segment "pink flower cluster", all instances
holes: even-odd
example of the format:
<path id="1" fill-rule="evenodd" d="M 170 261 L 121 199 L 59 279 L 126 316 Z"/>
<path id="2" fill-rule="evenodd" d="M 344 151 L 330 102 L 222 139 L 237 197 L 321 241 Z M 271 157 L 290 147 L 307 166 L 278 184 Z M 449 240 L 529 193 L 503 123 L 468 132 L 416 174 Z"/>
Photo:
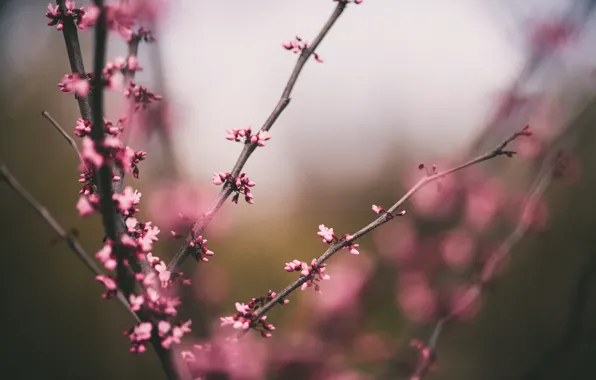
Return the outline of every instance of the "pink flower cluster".
<path id="1" fill-rule="evenodd" d="M 102 79 L 105 83 L 108 89 L 116 90 L 120 90 L 122 87 L 124 79 L 124 75 L 134 73 L 138 71 L 142 71 L 142 67 L 139 65 L 137 57 L 133 55 L 129 55 L 126 59 L 122 57 L 118 57 L 112 62 L 108 62 L 102 72 Z"/>
<path id="2" fill-rule="evenodd" d="M 91 74 L 84 75 L 76 73 L 72 73 L 70 74 L 66 74 L 63 79 L 58 85 L 59 89 L 63 92 L 68 93 L 74 92 L 78 97 L 86 97 L 90 90 L 91 86 L 90 82 Z"/>
<path id="3" fill-rule="evenodd" d="M 250 188 L 255 186 L 257 184 L 250 180 L 248 176 L 243 172 L 234 180 L 231 179 L 231 174 L 226 172 L 226 173 L 221 172 L 219 173 L 214 173 L 212 180 L 213 185 L 221 185 L 225 183 L 229 184 L 232 190 L 235 194 L 232 199 L 232 202 L 237 204 L 239 200 L 240 194 L 243 194 L 246 202 L 250 204 L 254 204 L 253 196 L 251 192 Z"/>
<path id="4" fill-rule="evenodd" d="M 260 131 L 256 134 L 252 134 L 250 127 L 246 129 L 236 129 L 226 130 L 227 134 L 226 138 L 227 140 L 239 142 L 244 141 L 245 144 L 249 143 L 253 144 L 257 144 L 259 146 L 265 146 L 266 142 L 271 138 L 267 131 Z"/>
<path id="5" fill-rule="evenodd" d="M 50 2 L 48 5 L 48 10 L 45 15 L 49 19 L 48 26 L 52 26 L 56 25 L 56 29 L 60 32 L 63 28 L 65 20 L 73 20 L 79 29 L 83 30 L 94 24 L 98 15 L 97 8 L 92 6 L 87 13 L 83 7 L 77 8 L 74 1 L 67 0 L 65 1 L 64 12 L 60 7 L 60 5 L 53 6 Z"/>
<path id="6" fill-rule="evenodd" d="M 322 224 L 319 227 L 319 232 L 316 234 L 323 239 L 323 243 L 328 244 L 335 242 L 341 242 L 335 235 L 333 228 L 329 228 Z M 357 255 L 360 253 L 357 249 L 359 246 L 359 244 L 354 243 L 350 243 L 344 247 L 349 250 L 351 254 Z M 351 242 L 353 240 L 353 236 L 349 235 L 350 234 L 345 234 L 343 241 L 347 242 Z"/>
<path id="7" fill-rule="evenodd" d="M 196 259 L 204 262 L 208 262 L 209 260 L 207 256 L 212 256 L 215 254 L 204 245 L 207 243 L 207 239 L 205 239 L 200 235 L 195 237 L 194 232 L 191 227 L 192 240 L 188 243 L 190 247 L 195 248 L 195 252 Z"/>
<path id="8" fill-rule="evenodd" d="M 303 291 L 308 288 L 314 286 L 315 292 L 321 294 L 322 292 L 320 289 L 319 282 L 323 280 L 329 280 L 330 276 L 325 273 L 326 264 L 317 264 L 317 259 L 313 259 L 310 265 L 304 261 L 294 260 L 290 262 L 285 264 L 284 270 L 288 272 L 293 272 L 297 271 L 300 272 L 301 276 L 309 279 L 301 285 L 301 290 Z"/>
<path id="9" fill-rule="evenodd" d="M 256 320 L 256 311 L 278 295 L 270 290 L 265 297 L 254 298 L 247 304 L 237 302 L 235 305 L 237 313 L 231 316 L 220 318 L 221 326 L 226 326 L 231 325 L 235 329 L 246 331 L 251 328 L 260 333 L 263 337 L 267 338 L 271 337 L 271 332 L 275 330 L 274 326 L 266 321 L 266 316 L 261 317 L 260 319 Z M 280 304 L 287 304 L 289 300 L 279 300 Z"/>
<path id="10" fill-rule="evenodd" d="M 136 85 L 134 81 L 130 81 L 129 86 L 124 92 L 124 96 L 128 98 L 132 98 L 136 104 L 135 109 L 136 111 L 140 108 L 146 109 L 151 103 L 162 100 L 162 96 L 157 94 L 150 91 L 145 87 L 140 85 Z"/>
<path id="11" fill-rule="evenodd" d="M 296 35 L 294 40 L 283 42 L 282 45 L 286 50 L 291 50 L 295 54 L 296 54 L 305 50 L 308 49 L 308 42 L 303 40 L 300 36 Z M 323 61 L 317 53 L 313 51 L 313 57 L 317 62 L 322 63 Z"/>
<path id="12" fill-rule="evenodd" d="M 149 322 L 144 322 L 140 323 L 129 331 L 127 333 L 132 343 L 131 353 L 132 352 L 142 353 L 146 351 L 146 344 L 152 337 L 155 333 L 161 340 L 161 344 L 164 348 L 169 349 L 173 343 L 179 344 L 184 334 L 191 331 L 190 326 L 191 320 L 172 327 L 171 323 L 164 321 L 160 321 L 156 326 Z"/>
<path id="13" fill-rule="evenodd" d="M 393 217 L 393 214 L 390 213 L 381 206 L 375 205 L 373 203 L 372 208 L 373 212 L 377 213 L 375 214 L 380 214 L 385 213 L 389 218 Z M 406 211 L 404 210 L 401 211 L 396 213 L 395 215 L 398 216 L 402 216 L 406 214 Z"/>

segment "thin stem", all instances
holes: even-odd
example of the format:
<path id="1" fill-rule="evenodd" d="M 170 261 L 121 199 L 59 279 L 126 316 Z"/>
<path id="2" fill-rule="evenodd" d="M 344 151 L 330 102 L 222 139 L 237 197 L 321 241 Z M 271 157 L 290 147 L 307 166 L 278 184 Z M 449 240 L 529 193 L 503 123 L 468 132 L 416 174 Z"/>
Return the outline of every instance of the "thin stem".
<path id="1" fill-rule="evenodd" d="M 492 150 L 469 161 L 451 169 L 428 176 L 422 179 L 417 183 L 399 200 L 378 218 L 368 225 L 351 235 L 353 238 L 347 242 L 344 238 L 338 242 L 333 244 L 317 259 L 316 264 L 319 265 L 323 263 L 343 248 L 353 243 L 357 239 L 377 228 L 392 219 L 395 211 L 414 194 L 419 190 L 428 184 L 455 172 L 476 164 L 489 160 L 498 156 L 505 155 L 512 156 L 515 152 L 505 150 L 506 146 L 518 137 L 529 133 L 527 125 L 522 131 L 515 133 Z M 281 291 L 272 299 L 260 308 L 256 310 L 253 320 L 257 321 L 265 315 L 269 310 L 310 279 L 310 276 L 303 276 L 298 279 Z"/>
<path id="2" fill-rule="evenodd" d="M 33 197 L 12 174 L 5 165 L 0 165 L 0 177 L 22 198 L 35 210 L 54 231 L 60 238 L 66 241 L 69 247 L 93 274 L 96 276 L 104 275 L 103 271 L 99 268 L 86 252 L 78 241 L 72 234 L 67 232 L 51 214 L 48 209 Z M 131 309 L 126 297 L 119 289 L 117 293 L 117 298 L 138 322 L 140 321 L 139 316 Z"/>
<path id="3" fill-rule="evenodd" d="M 529 189 L 526 196 L 525 206 L 521 213 L 515 228 L 507 237 L 491 258 L 490 265 L 486 265 L 481 274 L 479 279 L 469 287 L 462 297 L 463 302 L 458 302 L 458 307 L 437 321 L 432 335 L 429 341 L 428 347 L 434 352 L 442 331 L 442 327 L 462 311 L 468 308 L 479 297 L 486 286 L 493 277 L 494 270 L 506 257 L 511 250 L 528 232 L 530 225 L 522 219 L 524 214 L 533 214 L 540 198 L 545 192 L 552 180 L 552 162 L 558 151 L 558 147 L 562 146 L 573 133 L 577 127 L 575 128 L 570 127 L 547 148 L 548 153 L 544 157 L 539 171 Z M 409 379 L 414 380 L 418 380 L 422 379 L 431 363 L 424 363 L 429 360 L 423 360 Z M 584 125 L 580 121 L 586 117 L 586 111 L 590 109 L 592 104 L 584 109 L 573 123 L 575 125 Z M 422 367 L 426 367 L 421 370 L 418 369 Z"/>
<path id="4" fill-rule="evenodd" d="M 79 148 L 74 140 L 58 123 L 49 113 L 49 112 L 44 110 L 41 114 L 51 123 L 54 127 L 67 141 L 75 151 L 80 162 L 85 168 L 85 165 L 80 152 Z"/>
<path id="5" fill-rule="evenodd" d="M 318 47 L 345 9 L 347 3 L 343 1 L 339 1 L 333 12 L 313 42 L 307 48 L 303 49 L 298 59 L 290 77 L 277 104 L 261 128 L 260 131 L 269 131 L 290 102 L 290 96 L 300 74 L 307 61 Z M 229 182 L 226 182 L 215 202 L 213 207 L 208 211 L 207 217 L 195 223 L 185 241 L 168 266 L 168 270 L 175 271 L 184 261 L 190 254 L 192 250 L 189 244 L 193 236 L 201 235 L 232 192 Z M 246 143 L 230 174 L 232 178 L 236 178 L 240 173 L 249 158 L 256 148 L 257 144 Z"/>

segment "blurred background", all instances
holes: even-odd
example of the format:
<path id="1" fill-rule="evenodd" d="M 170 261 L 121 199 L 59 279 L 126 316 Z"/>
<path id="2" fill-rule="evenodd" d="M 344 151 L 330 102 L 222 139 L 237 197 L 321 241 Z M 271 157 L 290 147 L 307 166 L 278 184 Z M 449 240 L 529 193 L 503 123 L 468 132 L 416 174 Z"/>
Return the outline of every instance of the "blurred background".
<path id="1" fill-rule="evenodd" d="M 300 379 L 408 378 L 417 364 L 417 352 L 409 346 L 411 339 L 427 341 L 438 318 L 453 309 L 462 290 L 475 283 L 495 252 L 507 251 L 507 258 L 478 301 L 445 326 L 437 344 L 438 367 L 426 376 L 430 379 L 580 379 L 593 377 L 592 359 L 596 353 L 596 234 L 595 173 L 596 55 L 592 0 L 451 0 L 364 0 L 361 5 L 350 4 L 317 51 L 325 63 L 309 62 L 301 74 L 288 107 L 271 130 L 271 140 L 253 155 L 244 169 L 254 182 L 255 205 L 227 203 L 205 234 L 215 255 L 208 264 L 187 260 L 182 270 L 194 281 L 183 297 L 182 318 L 193 319 L 193 334 L 184 345 L 211 341 L 220 336 L 219 317 L 234 314 L 234 305 L 282 289 L 297 277 L 282 270 L 290 259 L 311 261 L 327 248 L 316 235 L 319 224 L 333 227 L 337 234 L 352 233 L 373 220 L 372 203 L 388 208 L 427 172 L 419 164 L 443 170 L 478 155 L 529 123 L 535 135 L 513 142 L 514 158 L 499 157 L 426 187 L 404 206 L 408 214 L 361 239 L 359 257 L 342 250 L 328 262 L 331 280 L 323 283 L 321 296 L 309 290 L 292 294 L 289 305 L 271 310 L 268 320 L 279 328 L 270 340 L 253 343 L 266 353 L 243 378 Z M 157 43 L 140 45 L 138 82 L 164 96 L 164 101 L 139 114 L 131 147 L 148 151 L 148 159 L 140 165 L 141 179 L 126 182 L 142 191 L 141 216 L 163 229 L 154 254 L 169 261 L 180 245 L 169 236 L 178 207 L 189 213 L 203 211 L 218 194 L 210 175 L 231 170 L 243 146 L 225 140 L 227 128 L 260 128 L 277 102 L 297 58 L 280 45 L 298 35 L 311 41 L 334 9 L 333 1 L 171 1 L 160 4 Z M 3 310 L 0 337 L 0 368 L 7 379 L 165 379 L 154 353 L 132 356 L 124 332 L 134 323 L 118 302 L 101 300 L 102 288 L 63 241 L 55 243 L 51 229 L 7 186 L 0 184 Z M 79 191 L 77 157 L 40 113 L 46 109 L 70 133 L 79 114 L 74 97 L 59 92 L 57 84 L 70 69 L 61 33 L 46 25 L 46 1 L 0 1 L 0 159 L 23 184 L 67 229 L 76 228 L 87 251 L 94 254 L 103 244 L 100 218 L 80 219 L 75 207 Z M 108 93 L 106 117 L 115 121 L 126 111 L 121 93 Z M 79 32 L 88 71 L 92 62 L 92 32 Z M 127 55 L 125 44 L 115 35 L 109 41 L 108 59 Z M 511 245 L 513 231 L 524 232 Z"/>

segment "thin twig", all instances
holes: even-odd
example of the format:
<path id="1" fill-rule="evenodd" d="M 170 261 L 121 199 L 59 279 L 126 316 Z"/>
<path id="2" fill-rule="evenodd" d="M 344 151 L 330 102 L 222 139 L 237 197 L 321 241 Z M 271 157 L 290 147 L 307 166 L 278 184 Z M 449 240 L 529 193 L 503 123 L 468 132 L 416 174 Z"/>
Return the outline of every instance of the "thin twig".
<path id="1" fill-rule="evenodd" d="M 66 241 L 69 247 L 95 276 L 104 275 L 103 271 L 99 268 L 91 258 L 85 251 L 81 245 L 72 233 L 68 233 L 51 214 L 48 209 L 33 197 L 12 174 L 5 165 L 0 165 L 0 177 L 22 198 L 35 210 L 54 231 L 60 238 Z M 138 323 L 140 321 L 139 317 L 131 308 L 123 293 L 118 289 L 117 296 L 118 300 L 122 303 L 135 319 Z"/>
<path id="2" fill-rule="evenodd" d="M 548 153 L 544 156 L 539 170 L 527 193 L 525 204 L 515 228 L 506 238 L 490 260 L 490 264 L 485 267 L 476 283 L 472 284 L 462 296 L 463 302 L 458 303 L 458 307 L 437 321 L 431 337 L 427 346 L 432 352 L 434 357 L 438 340 L 445 324 L 462 311 L 468 308 L 481 294 L 493 276 L 494 269 L 505 259 L 511 250 L 528 232 L 531 225 L 522 219 L 525 214 L 533 214 L 540 198 L 544 193 L 552 181 L 552 163 L 559 149 L 571 137 L 578 127 L 569 127 L 553 142 L 545 148 Z M 426 358 L 420 362 L 409 380 L 419 380 L 423 378 L 432 362 Z M 590 102 L 584 109 L 571 123 L 576 126 L 583 125 L 582 121 L 595 102 Z"/>
<path id="3" fill-rule="evenodd" d="M 292 73 L 276 106 L 260 130 L 263 131 L 269 131 L 290 102 L 290 96 L 300 74 L 307 61 L 311 56 L 340 16 L 343 12 L 347 4 L 345 1 L 339 1 L 333 12 L 313 42 L 307 48 L 303 49 L 297 61 Z M 194 224 L 192 231 L 187 237 L 185 241 L 168 266 L 168 271 L 175 271 L 191 253 L 192 249 L 189 244 L 193 236 L 201 235 L 233 191 L 228 180 L 221 191 L 216 200 L 204 219 Z M 257 146 L 256 143 L 247 142 L 242 151 L 231 172 L 231 178 L 236 178 Z"/>
<path id="4" fill-rule="evenodd" d="M 343 248 L 354 243 L 354 241 L 389 221 L 393 219 L 394 215 L 398 208 L 419 190 L 428 184 L 448 175 L 473 165 L 489 160 L 498 156 L 504 155 L 511 156 L 516 152 L 504 150 L 507 145 L 520 136 L 529 134 L 527 125 L 523 130 L 514 134 L 494 149 L 467 162 L 458 166 L 445 171 L 436 173 L 425 177 L 417 183 L 400 199 L 389 209 L 381 214 L 382 215 L 368 225 L 351 235 L 352 239 L 347 242 L 345 238 L 333 244 L 317 259 L 316 264 L 319 265 L 323 263 Z M 286 298 L 287 296 L 306 282 L 310 280 L 310 276 L 302 276 L 277 294 L 276 296 L 260 308 L 255 311 L 253 320 L 258 321 L 272 308 Z"/>
<path id="5" fill-rule="evenodd" d="M 75 151 L 80 162 L 85 168 L 85 165 L 80 152 L 79 148 L 74 140 L 59 124 L 49 113 L 49 112 L 44 110 L 41 114 L 51 123 L 54 127 L 67 141 Z"/>

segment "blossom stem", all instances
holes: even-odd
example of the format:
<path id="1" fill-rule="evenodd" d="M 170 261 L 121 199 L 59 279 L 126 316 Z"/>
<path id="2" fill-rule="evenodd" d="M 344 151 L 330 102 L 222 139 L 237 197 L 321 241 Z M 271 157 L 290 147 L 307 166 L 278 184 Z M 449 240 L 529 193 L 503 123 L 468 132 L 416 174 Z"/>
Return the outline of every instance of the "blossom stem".
<path id="1" fill-rule="evenodd" d="M 277 104 L 263 125 L 260 130 L 265 132 L 270 130 L 290 102 L 292 91 L 303 68 L 308 60 L 325 37 L 343 12 L 347 4 L 347 2 L 339 1 L 333 12 L 311 45 L 302 50 L 290 77 Z M 204 219 L 196 223 L 180 248 L 168 266 L 168 270 L 175 271 L 185 260 L 191 254 L 192 250 L 189 244 L 192 240 L 192 237 L 202 235 L 208 225 L 227 199 L 233 192 L 228 180 L 223 187 L 213 206 L 209 211 Z M 256 148 L 257 144 L 246 143 L 231 172 L 231 178 L 236 178 L 240 173 L 249 158 Z"/>
<path id="2" fill-rule="evenodd" d="M 504 150 L 509 144 L 518 137 L 527 134 L 528 126 L 521 131 L 515 133 L 492 150 L 460 165 L 447 170 L 430 175 L 425 177 L 419 181 L 400 199 L 389 209 L 375 220 L 355 233 L 350 234 L 353 238 L 349 240 L 343 239 L 330 245 L 328 249 L 317 259 L 316 264 L 319 265 L 326 261 L 337 252 L 343 248 L 350 245 L 357 239 L 367 234 L 380 226 L 393 219 L 393 214 L 399 208 L 413 195 L 419 190 L 428 184 L 448 175 L 474 165 L 502 155 L 511 156 L 514 152 Z M 264 316 L 268 311 L 307 281 L 309 277 L 301 277 L 295 281 L 277 294 L 276 296 L 260 308 L 255 311 L 255 315 L 253 320 L 258 320 Z"/>

